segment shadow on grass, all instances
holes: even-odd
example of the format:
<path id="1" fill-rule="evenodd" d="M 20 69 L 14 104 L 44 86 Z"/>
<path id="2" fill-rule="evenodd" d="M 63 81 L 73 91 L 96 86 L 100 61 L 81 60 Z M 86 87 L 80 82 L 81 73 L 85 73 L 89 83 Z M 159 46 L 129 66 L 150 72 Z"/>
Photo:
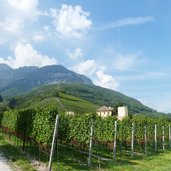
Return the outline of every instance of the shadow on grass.
<path id="1" fill-rule="evenodd" d="M 54 171 L 59 170 L 102 170 L 107 170 L 114 167 L 116 165 L 136 165 L 137 163 L 132 160 L 126 159 L 118 159 L 116 164 L 113 160 L 108 159 L 110 160 L 107 161 L 105 160 L 101 160 L 101 159 L 96 157 L 92 157 L 92 162 L 91 167 L 88 167 L 87 162 L 88 164 L 88 154 L 84 154 L 78 151 L 76 151 L 73 149 L 65 147 L 66 148 L 62 147 L 58 148 L 58 155 L 55 159 L 53 163 L 53 165 Z"/>
<path id="2" fill-rule="evenodd" d="M 16 165 L 21 167 L 21 169 L 29 171 L 35 171 L 35 170 L 31 165 L 28 160 L 22 152 L 21 150 L 5 141 L 3 137 L 1 135 L 0 137 L 0 152 L 3 153 L 4 156 L 8 159 L 9 159 L 9 160 L 11 164 L 16 166 Z"/>

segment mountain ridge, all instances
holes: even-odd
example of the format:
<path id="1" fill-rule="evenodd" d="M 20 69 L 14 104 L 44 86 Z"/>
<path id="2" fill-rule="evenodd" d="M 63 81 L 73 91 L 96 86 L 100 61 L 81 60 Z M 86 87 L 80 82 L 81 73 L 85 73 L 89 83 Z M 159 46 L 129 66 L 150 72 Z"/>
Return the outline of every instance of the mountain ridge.
<path id="1" fill-rule="evenodd" d="M 4 95 L 5 96 L 13 96 L 21 94 L 39 86 L 48 84 L 59 83 L 63 82 L 64 83 L 72 83 L 93 84 L 92 80 L 85 76 L 74 72 L 69 70 L 63 66 L 61 65 L 51 65 L 38 68 L 39 67 L 24 67 L 16 69 L 8 68 L 7 65 L 5 67 L 1 63 L 0 68 L 1 71 L 1 65 L 2 67 L 7 69 L 5 70 L 2 69 L 0 82 L 0 93 Z"/>

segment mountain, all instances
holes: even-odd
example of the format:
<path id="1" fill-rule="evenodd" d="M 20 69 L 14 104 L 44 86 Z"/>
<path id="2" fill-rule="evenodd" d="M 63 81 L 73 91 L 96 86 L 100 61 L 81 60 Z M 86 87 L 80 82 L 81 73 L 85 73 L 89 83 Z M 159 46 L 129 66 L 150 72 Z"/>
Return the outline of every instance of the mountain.
<path id="1" fill-rule="evenodd" d="M 13 69 L 5 65 L 0 65 L 0 70 L 2 70 L 1 75 L 0 85 L 2 85 L 0 88 L 0 93 L 4 96 L 13 96 L 21 94 L 31 90 L 37 87 L 44 85 L 58 83 L 77 83 L 93 85 L 92 81 L 87 77 L 83 75 L 81 75 L 67 69 L 61 65 L 57 65 L 45 66 L 40 68 L 34 67 L 24 67 L 16 69 Z"/>
<path id="2" fill-rule="evenodd" d="M 36 70 L 38 68 L 36 67 L 24 67 L 16 69 L 12 69 L 12 68 L 5 64 L 0 64 L 0 89 L 1 89 L 7 86 L 13 82 L 24 78 L 26 75 Z"/>
<path id="3" fill-rule="evenodd" d="M 0 70 L 1 72 L 11 70 L 11 69 L 8 65 L 4 64 L 0 64 Z"/>

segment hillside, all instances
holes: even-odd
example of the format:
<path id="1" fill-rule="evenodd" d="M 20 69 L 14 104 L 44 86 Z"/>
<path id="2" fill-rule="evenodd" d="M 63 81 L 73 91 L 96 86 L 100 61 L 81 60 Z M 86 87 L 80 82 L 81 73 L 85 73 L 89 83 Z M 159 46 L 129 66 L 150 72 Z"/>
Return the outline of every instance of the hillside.
<path id="1" fill-rule="evenodd" d="M 80 112 L 95 112 L 95 109 L 100 106 L 104 105 L 116 107 L 121 105 L 125 105 L 128 106 L 129 112 L 130 113 L 134 114 L 141 113 L 148 113 L 153 111 L 153 110 L 146 106 L 145 106 L 140 102 L 139 101 L 124 95 L 118 92 L 100 87 L 98 86 L 91 85 L 77 84 L 55 84 L 53 85 L 49 85 L 41 87 L 30 92 L 25 95 L 20 96 L 13 98 L 13 102 L 17 108 L 21 108 L 38 104 L 39 103 L 47 105 L 47 104 L 54 103 L 56 104 L 57 102 L 55 98 L 59 98 L 67 110 L 71 110 L 75 111 L 77 110 Z"/>
<path id="2" fill-rule="evenodd" d="M 76 85 L 72 84 L 60 84 L 60 86 L 58 86 L 60 90 L 61 91 L 67 94 L 69 94 L 86 100 L 90 102 L 101 106 L 104 105 L 116 107 L 123 105 L 127 105 L 130 112 L 131 113 L 142 113 L 150 112 L 154 111 L 150 108 L 144 105 L 140 102 L 138 100 L 134 99 L 116 91 L 100 87 L 99 86 L 89 85 L 88 86 L 79 84 Z"/>
<path id="3" fill-rule="evenodd" d="M 29 107 L 48 106 L 57 106 L 62 112 L 67 111 L 73 111 L 77 113 L 83 114 L 84 113 L 95 112 L 96 110 L 99 106 L 90 102 L 87 101 L 80 98 L 69 95 L 57 90 L 58 88 L 58 86 L 50 85 L 48 86 L 44 86 L 34 90 L 24 95 L 18 96 L 15 97 L 10 99 L 10 106 L 13 108 L 18 108 L 20 109 Z"/>

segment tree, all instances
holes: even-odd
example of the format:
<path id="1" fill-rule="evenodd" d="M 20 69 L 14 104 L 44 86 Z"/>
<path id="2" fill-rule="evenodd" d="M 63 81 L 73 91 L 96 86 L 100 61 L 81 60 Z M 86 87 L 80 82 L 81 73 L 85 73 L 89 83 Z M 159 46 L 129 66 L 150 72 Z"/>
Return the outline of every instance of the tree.
<path id="1" fill-rule="evenodd" d="M 3 102 L 3 99 L 1 95 L 0 96 L 0 102 Z"/>
<path id="2" fill-rule="evenodd" d="M 5 111 L 8 110 L 8 104 L 5 102 L 0 102 L 0 113 Z"/>
<path id="3" fill-rule="evenodd" d="M 15 107 L 16 103 L 17 102 L 15 98 L 13 98 L 9 100 L 9 108 L 13 109 Z"/>

